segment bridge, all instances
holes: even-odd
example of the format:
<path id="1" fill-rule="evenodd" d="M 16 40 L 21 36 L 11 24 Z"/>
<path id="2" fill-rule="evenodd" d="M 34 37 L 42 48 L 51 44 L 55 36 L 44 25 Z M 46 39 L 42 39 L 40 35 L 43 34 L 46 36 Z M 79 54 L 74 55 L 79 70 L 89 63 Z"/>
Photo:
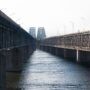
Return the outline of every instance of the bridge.
<path id="1" fill-rule="evenodd" d="M 70 59 L 81 63 L 90 63 L 90 31 L 84 32 L 82 32 L 70 34 L 59 36 L 58 36 L 47 38 L 41 41 L 42 42 L 37 41 L 31 36 L 20 26 L 10 18 L 1 11 L 0 12 L 0 90 L 5 90 L 6 82 L 6 72 L 21 72 L 23 68 L 23 66 L 27 61 L 27 60 L 29 57 L 33 52 L 36 48 L 36 41 L 37 43 L 37 47 L 39 47 L 41 49 L 66 59 Z"/>
<path id="2" fill-rule="evenodd" d="M 40 47 L 42 49 L 46 51 L 51 52 L 51 53 L 59 56 L 63 58 L 70 59 L 78 61 L 76 62 L 89 63 L 90 61 L 90 31 L 86 31 L 88 32 L 82 32 L 70 34 L 60 36 L 52 37 L 48 38 L 41 42 Z"/>
<path id="3" fill-rule="evenodd" d="M 0 90 L 7 90 L 5 89 L 6 83 L 5 84 L 6 78 L 6 72 L 9 71 L 20 71 L 22 70 L 22 66 L 23 66 L 27 59 L 30 55 L 31 54 L 32 54 L 35 49 L 35 42 L 36 40 L 31 36 L 21 27 L 10 18 L 1 11 L 0 12 Z"/>

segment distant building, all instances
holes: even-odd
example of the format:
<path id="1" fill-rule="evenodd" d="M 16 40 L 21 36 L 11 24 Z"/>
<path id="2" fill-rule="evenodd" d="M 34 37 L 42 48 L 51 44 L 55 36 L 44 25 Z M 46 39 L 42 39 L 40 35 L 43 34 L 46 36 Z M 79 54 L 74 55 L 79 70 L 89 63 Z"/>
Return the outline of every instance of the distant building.
<path id="1" fill-rule="evenodd" d="M 34 27 L 30 27 L 30 28 L 29 32 L 32 37 L 35 38 L 36 38 L 36 28 Z"/>
<path id="2" fill-rule="evenodd" d="M 38 29 L 37 36 L 37 40 L 42 40 L 46 38 L 46 35 L 44 27 L 39 27 Z"/>

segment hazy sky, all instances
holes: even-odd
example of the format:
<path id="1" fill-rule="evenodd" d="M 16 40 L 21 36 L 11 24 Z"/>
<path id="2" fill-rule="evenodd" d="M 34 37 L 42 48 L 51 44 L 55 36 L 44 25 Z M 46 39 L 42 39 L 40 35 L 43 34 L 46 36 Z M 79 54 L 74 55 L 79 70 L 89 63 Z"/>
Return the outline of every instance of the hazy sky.
<path id="1" fill-rule="evenodd" d="M 28 31 L 30 26 L 36 26 L 34 27 L 44 26 L 47 34 L 48 36 L 59 35 L 70 33 L 75 33 L 73 32 L 81 31 L 90 30 L 90 0 L 0 0 L 0 9 L 4 12 L 19 24 Z"/>

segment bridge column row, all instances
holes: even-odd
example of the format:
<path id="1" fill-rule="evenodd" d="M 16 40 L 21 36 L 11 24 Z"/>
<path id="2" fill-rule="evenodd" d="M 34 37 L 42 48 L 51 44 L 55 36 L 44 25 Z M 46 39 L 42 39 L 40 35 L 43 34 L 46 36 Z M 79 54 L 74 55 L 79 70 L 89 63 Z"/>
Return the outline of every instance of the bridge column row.
<path id="1" fill-rule="evenodd" d="M 65 58 L 66 59 L 75 61 L 79 63 L 86 63 L 90 62 L 90 52 L 77 50 L 68 49 L 55 47 L 47 46 L 41 46 L 40 48 L 45 51 L 52 53 L 54 55 L 60 56 L 61 58 Z"/>
<path id="2" fill-rule="evenodd" d="M 80 62 L 84 64 L 85 63 L 90 64 L 90 52 L 88 51 L 83 51 L 77 50 L 77 62 Z"/>

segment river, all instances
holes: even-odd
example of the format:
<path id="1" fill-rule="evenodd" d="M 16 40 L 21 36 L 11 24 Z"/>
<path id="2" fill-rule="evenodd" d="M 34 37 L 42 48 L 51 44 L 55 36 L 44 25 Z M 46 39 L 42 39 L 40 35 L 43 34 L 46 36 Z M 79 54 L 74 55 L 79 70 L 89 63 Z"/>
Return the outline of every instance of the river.
<path id="1" fill-rule="evenodd" d="M 38 50 L 36 50 L 25 65 L 23 70 L 19 84 L 19 86 L 21 89 L 22 90 L 90 90 L 90 68 L 85 67 L 81 65 L 79 65 L 73 62 L 71 62 L 67 60 L 62 59 L 56 56 L 54 56 L 46 52 Z"/>

